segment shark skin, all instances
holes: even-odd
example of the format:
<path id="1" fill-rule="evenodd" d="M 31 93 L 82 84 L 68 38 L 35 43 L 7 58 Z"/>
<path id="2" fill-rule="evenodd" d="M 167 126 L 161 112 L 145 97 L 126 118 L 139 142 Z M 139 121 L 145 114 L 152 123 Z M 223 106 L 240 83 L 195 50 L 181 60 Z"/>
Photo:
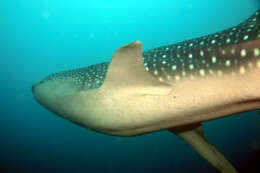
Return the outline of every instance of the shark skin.
<path id="1" fill-rule="evenodd" d="M 123 136 L 135 136 L 162 130 L 168 130 L 185 140 L 206 159 L 222 172 L 236 172 L 229 162 L 205 139 L 201 122 L 232 115 L 241 112 L 260 109 L 260 9 L 247 20 L 236 26 L 216 33 L 170 45 L 160 47 L 142 52 L 142 46 L 140 41 L 136 41 L 121 47 L 113 54 L 111 61 L 79 69 L 66 71 L 53 74 L 34 85 L 32 89 L 35 99 L 46 108 L 62 117 L 87 128 L 110 135 Z"/>

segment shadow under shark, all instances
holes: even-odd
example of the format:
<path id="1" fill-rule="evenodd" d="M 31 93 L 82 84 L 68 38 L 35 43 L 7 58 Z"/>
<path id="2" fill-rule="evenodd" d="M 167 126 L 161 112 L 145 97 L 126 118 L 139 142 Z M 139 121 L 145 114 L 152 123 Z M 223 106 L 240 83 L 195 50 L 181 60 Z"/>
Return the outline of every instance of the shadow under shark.
<path id="1" fill-rule="evenodd" d="M 223 173 L 235 173 L 236 171 L 228 161 L 208 142 L 204 136 L 201 122 L 223 117 L 242 112 L 260 108 L 260 9 L 252 17 L 237 26 L 209 35 L 171 45 L 156 48 L 143 52 L 141 42 L 136 41 L 120 48 L 114 53 L 110 63 L 103 63 L 79 69 L 52 74 L 33 86 L 32 90 L 35 98 L 41 105 L 64 118 L 93 130 L 110 135 L 123 136 L 135 136 L 162 130 L 168 130 L 185 140 L 207 160 Z"/>

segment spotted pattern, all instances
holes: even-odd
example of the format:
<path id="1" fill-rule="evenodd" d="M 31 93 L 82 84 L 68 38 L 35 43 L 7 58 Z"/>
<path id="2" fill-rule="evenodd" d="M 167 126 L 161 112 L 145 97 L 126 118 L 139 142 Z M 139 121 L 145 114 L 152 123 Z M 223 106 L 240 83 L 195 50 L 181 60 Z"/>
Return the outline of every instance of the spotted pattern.
<path id="1" fill-rule="evenodd" d="M 193 79 L 197 76 L 203 77 L 207 75 L 216 75 L 220 76 L 226 73 L 233 75 L 239 74 L 244 75 L 248 69 L 255 67 L 260 68 L 260 45 L 253 45 L 256 46 L 249 50 L 239 46 L 237 48 L 231 46 L 238 45 L 242 45 L 247 42 L 260 39 L 260 9 L 249 19 L 237 26 L 217 33 L 186 41 L 171 45 L 160 47 L 143 52 L 143 59 L 145 70 L 152 74 L 154 76 L 160 81 L 171 80 L 180 80 L 185 77 L 186 78 Z M 104 82 L 109 64 L 109 62 L 102 63 L 79 69 L 66 71 L 53 74 L 44 79 L 41 83 L 52 80 L 66 80 L 75 84 L 83 89 L 92 89 L 99 88 Z"/>
<path id="2" fill-rule="evenodd" d="M 75 84 L 81 88 L 79 89 L 92 89 L 99 88 L 103 83 L 105 78 L 109 63 L 100 63 L 102 64 L 98 64 L 90 66 L 83 68 L 72 70 L 56 73 L 50 75 L 43 80 L 42 83 L 45 82 L 52 80 L 52 81 L 57 80 L 62 80 L 69 81 Z"/>
<path id="3" fill-rule="evenodd" d="M 239 74 L 245 74 L 249 68 L 260 66 L 260 45 L 253 45 L 254 47 L 247 49 L 243 47 L 248 42 L 260 39 L 260 10 L 254 13 L 254 15 L 244 22 L 234 27 L 213 34 L 190 40 L 171 45 L 160 47 L 143 52 L 143 60 L 146 70 L 161 81 L 166 80 L 171 80 L 173 79 L 178 80 L 191 75 L 190 79 L 194 79 L 194 77 L 198 76 L 202 77 L 208 75 Z M 247 64 L 251 61 L 250 65 Z"/>

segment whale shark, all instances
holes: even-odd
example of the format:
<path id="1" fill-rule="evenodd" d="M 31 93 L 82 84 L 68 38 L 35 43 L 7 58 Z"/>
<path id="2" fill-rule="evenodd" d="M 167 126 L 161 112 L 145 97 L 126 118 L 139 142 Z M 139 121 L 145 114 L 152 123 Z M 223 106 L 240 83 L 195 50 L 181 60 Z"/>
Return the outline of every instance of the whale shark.
<path id="1" fill-rule="evenodd" d="M 138 40 L 118 48 L 112 56 L 111 61 L 93 65 L 87 67 L 55 73 L 48 76 L 32 86 L 32 92 L 38 103 L 58 115 L 64 118 L 82 126 L 104 134 L 118 136 L 136 136 L 163 130 L 167 130 L 183 139 L 221 172 L 230 173 L 237 172 L 231 164 L 205 137 L 202 122 L 224 117 L 251 110 L 256 110 L 260 108 L 260 9 L 249 18 L 236 26 L 212 34 L 180 42 L 143 51 L 141 42 Z"/>

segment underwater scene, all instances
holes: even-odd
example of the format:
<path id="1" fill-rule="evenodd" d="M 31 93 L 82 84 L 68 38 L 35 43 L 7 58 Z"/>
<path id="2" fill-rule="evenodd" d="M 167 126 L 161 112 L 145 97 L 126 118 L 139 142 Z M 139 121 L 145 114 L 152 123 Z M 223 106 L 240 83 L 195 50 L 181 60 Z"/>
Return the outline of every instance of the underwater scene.
<path id="1" fill-rule="evenodd" d="M 260 0 L 199 0 L 154 0 L 146 1 L 134 0 L 130 1 L 56 0 L 0 0 L 0 99 L 1 116 L 0 123 L 0 173 L 156 173 L 260 173 L 260 13 Z"/>

